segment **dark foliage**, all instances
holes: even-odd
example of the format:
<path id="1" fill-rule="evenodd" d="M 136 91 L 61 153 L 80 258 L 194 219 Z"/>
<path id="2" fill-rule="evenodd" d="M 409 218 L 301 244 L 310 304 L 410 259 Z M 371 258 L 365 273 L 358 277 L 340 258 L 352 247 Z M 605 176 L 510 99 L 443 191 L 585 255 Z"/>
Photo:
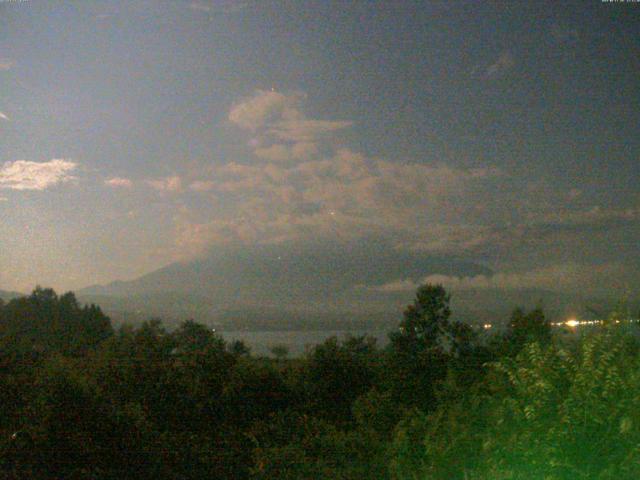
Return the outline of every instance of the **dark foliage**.
<path id="1" fill-rule="evenodd" d="M 15 479 L 204 479 L 523 479 L 527 478 L 630 479 L 640 475 L 637 401 L 640 396 L 640 346 L 634 338 L 612 333 L 615 321 L 602 332 L 571 342 L 557 340 L 541 310 L 514 311 L 506 332 L 487 341 L 466 325 L 450 321 L 450 297 L 441 286 L 421 286 L 387 348 L 379 349 L 372 338 L 328 339 L 301 358 L 289 358 L 284 350 L 276 359 L 254 357 L 241 341 L 228 345 L 209 328 L 190 319 L 169 333 L 158 319 L 113 331 L 108 318 L 95 306 L 80 306 L 71 292 L 61 296 L 38 287 L 31 296 L 0 304 L 0 478 Z"/>

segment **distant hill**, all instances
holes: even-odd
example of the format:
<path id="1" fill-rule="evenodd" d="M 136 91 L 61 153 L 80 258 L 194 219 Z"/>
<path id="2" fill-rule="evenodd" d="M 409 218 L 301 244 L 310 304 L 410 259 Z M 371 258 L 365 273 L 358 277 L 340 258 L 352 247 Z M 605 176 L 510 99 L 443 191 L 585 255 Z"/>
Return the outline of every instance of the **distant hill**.
<path id="1" fill-rule="evenodd" d="M 17 292 L 0 290 L 0 299 L 5 300 L 3 301 L 8 301 L 15 298 L 18 298 L 25 295 Z"/>

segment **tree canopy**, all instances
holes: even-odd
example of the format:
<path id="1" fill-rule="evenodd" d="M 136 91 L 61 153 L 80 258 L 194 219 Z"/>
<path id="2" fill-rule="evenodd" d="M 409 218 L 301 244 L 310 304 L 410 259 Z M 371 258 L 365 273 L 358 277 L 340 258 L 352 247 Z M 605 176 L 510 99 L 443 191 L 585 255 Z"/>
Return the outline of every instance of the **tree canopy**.
<path id="1" fill-rule="evenodd" d="M 300 357 L 281 355 L 277 358 L 254 356 L 240 341 L 229 344 L 207 326 L 188 319 L 171 332 L 157 319 L 115 330 L 97 305 L 80 306 L 72 292 L 59 296 L 53 290 L 38 288 L 29 296 L 0 304 L 0 467 L 1 478 L 198 479 L 447 479 L 636 479 L 640 474 L 640 413 L 640 342 L 635 335 L 623 332 L 615 321 L 580 336 L 555 335 L 541 309 L 514 311 L 504 330 L 486 338 L 469 326 L 451 320 L 450 295 L 439 285 L 421 286 L 384 349 L 368 337 L 329 338 Z"/>

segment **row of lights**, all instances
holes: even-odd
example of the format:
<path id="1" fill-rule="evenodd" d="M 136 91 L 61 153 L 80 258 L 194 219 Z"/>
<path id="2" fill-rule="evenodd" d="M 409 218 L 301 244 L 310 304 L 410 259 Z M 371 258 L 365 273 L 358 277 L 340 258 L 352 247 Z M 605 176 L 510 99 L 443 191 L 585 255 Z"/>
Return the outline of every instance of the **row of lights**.
<path id="1" fill-rule="evenodd" d="M 560 322 L 552 323 L 553 326 L 567 326 L 573 328 L 580 326 L 587 325 L 599 325 L 605 322 L 602 320 L 578 320 L 573 318 L 564 322 Z M 635 323 L 640 322 L 640 319 L 627 319 L 625 320 L 615 320 L 616 325 L 622 322 L 627 323 Z"/>
<path id="2" fill-rule="evenodd" d="M 602 320 L 579 320 L 572 318 L 562 322 L 552 322 L 551 325 L 554 326 L 567 326 L 573 328 L 580 326 L 589 325 L 599 325 L 605 322 Z M 493 325 L 489 323 L 482 324 L 483 329 L 487 330 L 492 329 Z M 628 319 L 623 322 L 630 323 L 636 323 L 640 322 L 640 319 Z M 616 325 L 622 322 L 619 320 L 615 320 Z"/>

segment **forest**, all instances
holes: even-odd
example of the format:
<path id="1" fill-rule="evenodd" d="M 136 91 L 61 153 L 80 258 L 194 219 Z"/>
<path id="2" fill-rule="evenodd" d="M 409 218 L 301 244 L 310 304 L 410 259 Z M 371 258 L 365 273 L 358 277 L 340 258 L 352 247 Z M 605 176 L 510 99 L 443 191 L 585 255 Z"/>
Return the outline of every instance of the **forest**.
<path id="1" fill-rule="evenodd" d="M 604 324 L 570 336 L 551 326 L 541 309 L 513 311 L 504 330 L 488 335 L 451 320 L 450 295 L 441 285 L 425 284 L 416 291 L 414 301 L 403 312 L 387 346 L 380 348 L 371 337 L 330 338 L 300 358 L 254 356 L 242 341 L 226 342 L 208 327 L 189 319 L 170 332 L 158 319 L 116 329 L 97 305 L 80 305 L 73 293 L 59 295 L 50 289 L 36 288 L 30 295 L 0 303 L 0 471 L 5 479 L 333 479 L 453 480 L 482 479 L 640 479 L 640 343 L 632 327 L 622 329 L 614 312 Z"/>

